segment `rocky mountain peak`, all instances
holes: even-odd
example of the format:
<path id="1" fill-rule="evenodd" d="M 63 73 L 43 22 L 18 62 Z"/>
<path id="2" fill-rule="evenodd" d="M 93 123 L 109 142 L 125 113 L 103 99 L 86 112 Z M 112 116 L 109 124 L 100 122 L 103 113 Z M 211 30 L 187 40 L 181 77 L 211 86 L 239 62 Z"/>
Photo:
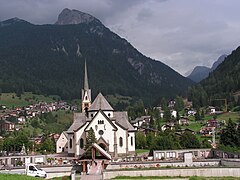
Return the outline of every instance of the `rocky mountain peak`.
<path id="1" fill-rule="evenodd" d="M 14 18 L 13 18 L 0 22 L 0 27 L 8 26 L 19 23 L 24 23 L 22 22 L 29 23 L 25 21 L 16 17 Z"/>
<path id="2" fill-rule="evenodd" d="M 57 22 L 55 24 L 59 25 L 76 24 L 85 23 L 89 23 L 93 21 L 97 21 L 100 22 L 99 20 L 89 14 L 76 10 L 71 10 L 67 8 L 65 8 L 65 10 L 64 8 L 60 14 L 59 14 Z"/>

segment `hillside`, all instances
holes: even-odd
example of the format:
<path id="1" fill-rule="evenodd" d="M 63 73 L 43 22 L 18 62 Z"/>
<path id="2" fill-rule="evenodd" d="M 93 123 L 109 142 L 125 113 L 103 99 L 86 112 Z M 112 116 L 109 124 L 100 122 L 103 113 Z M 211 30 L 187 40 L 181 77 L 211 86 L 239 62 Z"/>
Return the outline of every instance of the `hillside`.
<path id="1" fill-rule="evenodd" d="M 190 89 L 188 93 L 189 99 L 192 100 L 195 106 L 200 106 L 200 107 L 204 106 L 209 105 L 209 103 L 213 105 L 220 105 L 224 106 L 224 100 L 227 99 L 228 104 L 228 108 L 233 108 L 235 104 L 236 105 L 239 105 L 240 100 L 239 95 L 237 92 L 240 90 L 240 47 L 239 47 L 235 50 L 228 56 L 226 58 L 214 71 L 209 74 L 209 77 L 203 80 L 198 84 L 190 88 Z"/>
<path id="2" fill-rule="evenodd" d="M 199 82 L 207 77 L 208 77 L 210 70 L 210 68 L 203 66 L 196 66 L 193 70 L 189 76 L 187 76 L 187 77 L 195 82 Z"/>
<path id="3" fill-rule="evenodd" d="M 193 70 L 190 75 L 187 76 L 187 77 L 195 82 L 199 82 L 204 79 L 208 77 L 209 73 L 215 70 L 219 64 L 221 64 L 227 56 L 228 55 L 223 55 L 219 57 L 213 64 L 211 68 L 203 66 L 196 66 Z"/>
<path id="4" fill-rule="evenodd" d="M 233 93 L 240 90 L 240 47 L 237 48 L 237 49 L 232 52 L 229 56 L 227 56 L 225 60 L 211 73 L 210 74 L 208 78 L 204 80 L 200 83 L 209 96 L 213 98 L 221 98 L 225 97 L 232 98 L 232 93 Z"/>
<path id="5" fill-rule="evenodd" d="M 80 98 L 80 91 L 83 85 L 83 79 L 84 61 L 87 61 L 90 88 L 92 89 L 94 97 L 100 91 L 105 95 L 118 94 L 124 96 L 129 96 L 143 99 L 148 105 L 161 96 L 168 97 L 185 94 L 188 86 L 194 83 L 190 80 L 185 78 L 162 62 L 153 60 L 143 55 L 126 40 L 113 33 L 107 28 L 97 19 L 87 14 L 82 16 L 83 18 L 87 17 L 87 20 L 80 20 L 78 24 L 68 23 L 63 19 L 61 20 L 61 13 L 57 22 L 63 22 L 52 25 L 34 25 L 25 21 L 16 18 L 1 22 L 0 23 L 0 92 L 14 92 L 21 93 L 25 91 L 39 94 L 50 95 L 59 95 L 63 99 L 67 99 Z M 73 13 L 69 10 L 70 15 Z"/>

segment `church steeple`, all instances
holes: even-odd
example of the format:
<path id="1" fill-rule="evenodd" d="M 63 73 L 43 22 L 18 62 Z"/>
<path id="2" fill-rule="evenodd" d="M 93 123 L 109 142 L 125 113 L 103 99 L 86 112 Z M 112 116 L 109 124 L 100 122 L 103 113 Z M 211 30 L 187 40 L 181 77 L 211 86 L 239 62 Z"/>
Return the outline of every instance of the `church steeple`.
<path id="1" fill-rule="evenodd" d="M 91 105 L 91 89 L 89 89 L 88 79 L 87 72 L 87 64 L 85 59 L 85 66 L 84 81 L 84 86 L 82 90 L 82 112 L 85 112 L 87 115 L 87 112 L 89 108 Z"/>
<path id="2" fill-rule="evenodd" d="M 85 61 L 85 70 L 84 83 L 84 90 L 85 90 L 89 89 L 88 80 L 87 72 L 87 68 L 86 59 Z"/>

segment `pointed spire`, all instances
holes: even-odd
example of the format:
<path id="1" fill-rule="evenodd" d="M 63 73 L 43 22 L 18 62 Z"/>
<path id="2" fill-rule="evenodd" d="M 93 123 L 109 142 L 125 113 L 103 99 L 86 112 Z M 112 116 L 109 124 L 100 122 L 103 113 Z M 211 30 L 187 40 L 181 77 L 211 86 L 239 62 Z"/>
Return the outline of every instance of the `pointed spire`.
<path id="1" fill-rule="evenodd" d="M 88 82 L 87 69 L 86 58 L 85 61 L 85 70 L 84 83 L 84 90 L 88 90 L 89 88 Z"/>

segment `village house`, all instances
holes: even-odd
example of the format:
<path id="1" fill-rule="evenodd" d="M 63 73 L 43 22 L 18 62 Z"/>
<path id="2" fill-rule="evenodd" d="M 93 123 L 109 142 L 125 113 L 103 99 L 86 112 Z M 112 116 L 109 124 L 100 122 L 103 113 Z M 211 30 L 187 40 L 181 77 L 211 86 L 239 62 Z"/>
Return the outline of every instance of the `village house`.
<path id="1" fill-rule="evenodd" d="M 131 123 L 136 130 L 143 126 L 144 125 L 146 127 L 148 127 L 150 122 L 151 116 L 142 116 L 137 118 L 133 121 L 131 121 Z"/>
<path id="2" fill-rule="evenodd" d="M 219 128 L 220 126 L 220 122 L 218 120 L 214 119 L 210 120 L 208 120 L 207 123 L 207 127 L 212 127 Z"/>
<path id="3" fill-rule="evenodd" d="M 73 123 L 67 131 L 66 130 L 68 143 L 67 148 L 68 155 L 71 156 L 80 157 L 85 151 L 86 137 L 87 139 L 89 131 L 91 128 L 94 132 L 97 141 L 96 144 L 98 146 L 104 151 L 109 154 L 113 157 L 117 157 L 122 155 L 133 154 L 135 153 L 135 131 L 134 127 L 130 124 L 127 112 L 116 112 L 100 92 L 92 103 L 91 98 L 91 90 L 88 85 L 87 68 L 85 63 L 85 68 L 84 87 L 82 90 L 82 113 L 74 113 L 74 119 Z"/>
<path id="4" fill-rule="evenodd" d="M 162 132 L 163 131 L 164 131 L 168 129 L 173 130 L 175 125 L 174 123 L 167 123 L 165 124 L 161 127 Z"/>
<path id="5" fill-rule="evenodd" d="M 196 111 L 191 109 L 187 111 L 188 116 L 194 116 L 196 113 Z"/>
<path id="6" fill-rule="evenodd" d="M 208 109 L 209 114 L 215 114 L 216 112 L 216 108 L 212 106 L 209 106 Z"/>
<path id="7" fill-rule="evenodd" d="M 212 136 L 215 130 L 215 127 L 203 127 L 202 129 L 201 127 L 200 134 L 203 136 Z"/>
<path id="8" fill-rule="evenodd" d="M 175 100 L 170 100 L 168 104 L 168 107 L 172 109 L 172 107 L 173 109 L 176 103 Z"/>
<path id="9" fill-rule="evenodd" d="M 6 120 L 2 120 L 4 121 L 0 123 L 0 128 L 1 132 L 6 131 L 14 131 L 15 129 L 15 123 L 10 122 Z"/>
<path id="10" fill-rule="evenodd" d="M 189 119 L 187 118 L 182 117 L 178 120 L 178 124 L 181 125 L 188 125 L 189 123 Z"/>

